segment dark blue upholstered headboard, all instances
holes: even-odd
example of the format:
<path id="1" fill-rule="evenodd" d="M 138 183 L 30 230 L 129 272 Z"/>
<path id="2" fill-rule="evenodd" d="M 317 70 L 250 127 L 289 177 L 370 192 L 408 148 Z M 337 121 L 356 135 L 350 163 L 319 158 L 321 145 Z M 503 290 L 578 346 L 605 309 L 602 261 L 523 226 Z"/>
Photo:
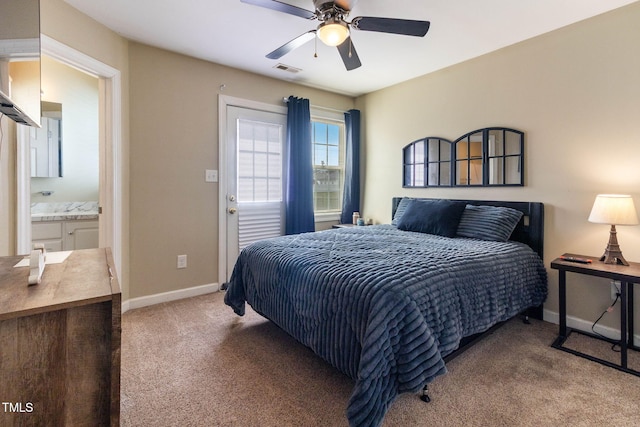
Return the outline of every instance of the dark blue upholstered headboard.
<path id="1" fill-rule="evenodd" d="M 485 205 L 507 207 L 521 211 L 524 215 L 516 227 L 510 239 L 529 245 L 543 260 L 544 232 L 544 204 L 539 202 L 492 201 L 478 200 L 470 200 L 450 199 L 452 200 L 465 202 L 474 205 Z M 392 219 L 399 204 L 402 197 L 394 197 L 392 200 Z M 420 198 L 426 200 L 435 200 L 431 198 Z"/>

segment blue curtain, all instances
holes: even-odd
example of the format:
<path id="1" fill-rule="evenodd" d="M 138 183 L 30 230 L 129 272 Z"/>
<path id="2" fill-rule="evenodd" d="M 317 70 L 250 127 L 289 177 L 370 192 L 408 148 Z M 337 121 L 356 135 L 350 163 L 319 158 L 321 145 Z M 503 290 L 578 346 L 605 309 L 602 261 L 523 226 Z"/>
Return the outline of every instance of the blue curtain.
<path id="1" fill-rule="evenodd" d="M 353 212 L 360 212 L 360 110 L 350 110 L 345 113 L 346 146 L 345 169 L 345 176 L 341 220 L 343 224 L 352 222 L 352 216 Z"/>
<path id="2" fill-rule="evenodd" d="M 310 107 L 309 100 L 290 96 L 288 100 L 287 127 L 286 144 L 287 154 L 285 204 L 285 235 L 295 234 L 315 231 L 313 200 L 312 129 L 310 115 Z"/>

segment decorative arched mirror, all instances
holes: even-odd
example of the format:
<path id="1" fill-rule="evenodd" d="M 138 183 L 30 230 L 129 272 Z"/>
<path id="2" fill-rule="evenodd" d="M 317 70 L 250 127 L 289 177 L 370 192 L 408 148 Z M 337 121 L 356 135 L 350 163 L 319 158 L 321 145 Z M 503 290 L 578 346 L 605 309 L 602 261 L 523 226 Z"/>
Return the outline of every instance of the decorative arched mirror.
<path id="1" fill-rule="evenodd" d="M 477 130 L 467 133 L 452 143 L 444 138 L 429 137 L 412 142 L 403 148 L 403 187 L 457 186 L 461 187 L 476 186 L 524 186 L 524 133 L 517 130 L 499 127 L 492 127 Z"/>
<path id="2" fill-rule="evenodd" d="M 451 154 L 452 150 L 450 141 L 442 138 L 434 137 L 429 137 L 412 142 L 403 148 L 403 187 L 452 186 L 452 181 Z"/>
<path id="3" fill-rule="evenodd" d="M 482 186 L 484 181 L 483 168 L 483 131 L 476 131 L 465 135 L 454 142 L 455 152 L 455 168 L 456 172 L 455 177 L 455 186 Z"/>
<path id="4" fill-rule="evenodd" d="M 511 129 L 503 128 L 490 128 L 486 130 L 488 143 L 487 150 L 488 167 L 487 170 L 488 185 L 503 185 L 524 186 L 524 181 L 523 165 L 524 163 L 524 136 L 523 132 Z"/>

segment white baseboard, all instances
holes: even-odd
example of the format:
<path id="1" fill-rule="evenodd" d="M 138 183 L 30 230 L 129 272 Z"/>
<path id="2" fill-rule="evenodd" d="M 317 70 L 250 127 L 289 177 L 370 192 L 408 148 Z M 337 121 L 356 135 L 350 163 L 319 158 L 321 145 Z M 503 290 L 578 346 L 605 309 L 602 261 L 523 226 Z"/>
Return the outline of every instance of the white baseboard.
<path id="1" fill-rule="evenodd" d="M 583 331 L 592 332 L 591 328 L 593 323 L 594 322 L 567 315 L 567 326 L 574 329 Z M 596 328 L 596 332 L 608 338 L 616 340 L 620 340 L 620 331 L 621 330 L 605 326 L 599 325 Z M 559 324 L 559 313 L 544 309 L 543 312 L 543 319 L 548 322 L 556 324 Z M 634 337 L 634 343 L 640 343 L 640 335 L 635 332 Z"/>
<path id="2" fill-rule="evenodd" d="M 206 294 L 216 292 L 220 289 L 218 283 L 209 284 L 183 289 L 129 299 L 122 302 L 122 314 L 129 310 L 157 304 L 177 300 Z"/>

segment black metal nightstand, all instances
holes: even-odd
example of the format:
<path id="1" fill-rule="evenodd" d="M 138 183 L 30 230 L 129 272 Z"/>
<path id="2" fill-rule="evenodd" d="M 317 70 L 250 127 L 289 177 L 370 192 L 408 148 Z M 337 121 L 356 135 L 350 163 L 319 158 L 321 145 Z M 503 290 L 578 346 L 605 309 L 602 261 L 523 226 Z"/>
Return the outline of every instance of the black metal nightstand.
<path id="1" fill-rule="evenodd" d="M 640 350 L 634 343 L 634 313 L 633 309 L 634 293 L 634 283 L 640 283 L 640 263 L 632 263 L 628 266 L 611 264 L 605 264 L 596 257 L 572 254 L 564 254 L 563 257 L 573 257 L 587 259 L 591 259 L 592 263 L 578 263 L 557 258 L 551 262 L 551 268 L 559 270 L 559 335 L 552 345 L 553 347 L 602 364 L 640 377 L 640 371 L 629 368 L 627 362 L 629 348 L 636 351 Z M 566 316 L 566 272 L 571 272 L 580 274 L 605 278 L 621 282 L 621 308 L 620 312 L 621 324 L 621 337 L 620 341 L 608 339 L 585 331 L 576 330 L 567 327 Z M 615 344 L 619 344 L 621 348 L 620 354 L 621 358 L 620 365 L 562 346 L 572 332 L 578 333 Z"/>

